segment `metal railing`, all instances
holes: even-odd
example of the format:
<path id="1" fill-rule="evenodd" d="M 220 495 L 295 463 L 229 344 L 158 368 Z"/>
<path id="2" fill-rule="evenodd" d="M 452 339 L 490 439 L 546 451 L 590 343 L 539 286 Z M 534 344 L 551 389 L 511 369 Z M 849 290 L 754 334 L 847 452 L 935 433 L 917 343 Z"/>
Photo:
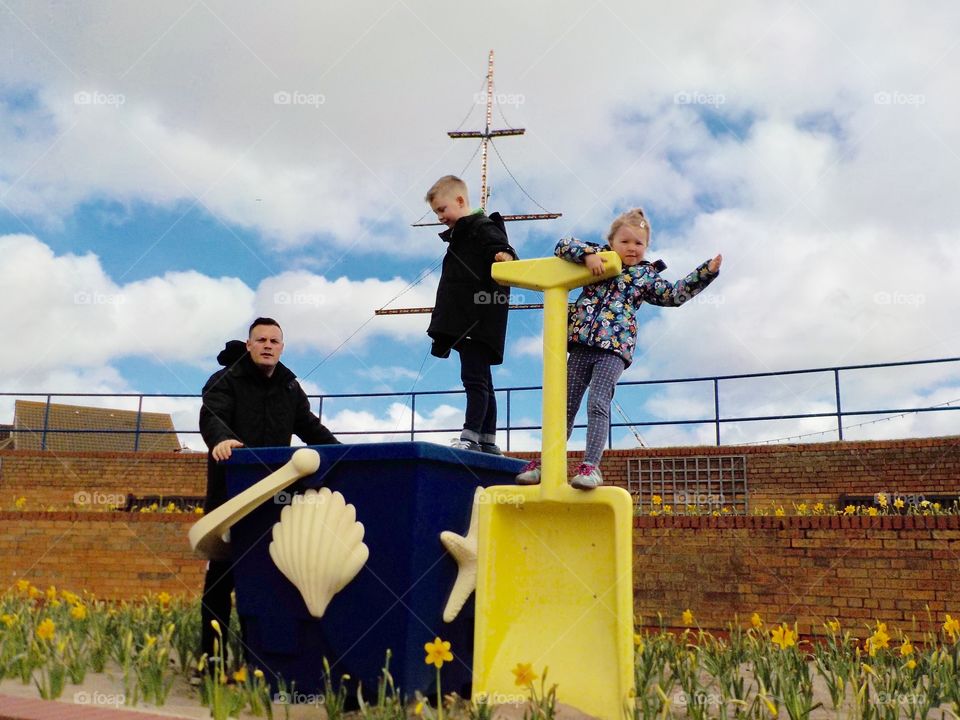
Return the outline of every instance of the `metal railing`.
<path id="1" fill-rule="evenodd" d="M 608 441 L 612 447 L 614 428 L 630 427 L 713 425 L 716 445 L 721 445 L 721 428 L 726 424 L 814 418 L 835 418 L 837 440 L 844 440 L 844 418 L 859 416 L 875 416 L 960 410 L 960 406 L 944 404 L 934 406 L 881 408 L 850 410 L 843 410 L 841 390 L 841 373 L 888 368 L 912 367 L 960 362 L 960 357 L 923 360 L 839 366 L 768 372 L 618 382 L 618 388 L 699 383 L 711 383 L 713 398 L 713 417 L 661 420 L 630 420 L 611 422 Z M 37 393 L 0 392 L 0 397 L 29 398 L 46 398 L 43 427 L 19 429 L 4 426 L 2 431 L 12 433 L 27 432 L 41 434 L 41 449 L 46 448 L 48 436 L 55 433 L 93 433 L 134 434 L 134 450 L 139 449 L 141 436 L 172 433 L 168 430 L 147 430 L 141 425 L 144 398 L 199 399 L 199 395 L 167 394 Z M 720 388 L 722 382 L 814 374 L 832 374 L 835 408 L 829 412 L 814 412 L 766 415 L 722 416 L 720 405 Z M 50 427 L 49 412 L 54 398 L 137 398 L 136 425 L 134 429 L 70 429 Z M 464 395 L 464 389 L 453 390 L 402 391 L 371 393 L 338 393 L 308 396 L 317 403 L 317 414 L 322 418 L 325 401 L 337 399 L 358 399 L 396 397 L 409 399 L 410 423 L 408 428 L 343 431 L 331 428 L 336 435 L 399 435 L 414 440 L 419 435 L 459 432 L 461 428 L 417 428 L 417 399 L 431 396 Z M 511 432 L 542 429 L 540 425 L 512 425 L 512 409 L 514 394 L 522 392 L 540 392 L 543 386 L 520 386 L 498 389 L 497 393 L 505 398 L 505 425 L 498 427 L 498 431 L 506 431 L 506 450 L 510 449 Z M 199 429 L 175 430 L 176 434 L 199 434 Z M 579 423 L 574 429 L 587 427 Z"/>

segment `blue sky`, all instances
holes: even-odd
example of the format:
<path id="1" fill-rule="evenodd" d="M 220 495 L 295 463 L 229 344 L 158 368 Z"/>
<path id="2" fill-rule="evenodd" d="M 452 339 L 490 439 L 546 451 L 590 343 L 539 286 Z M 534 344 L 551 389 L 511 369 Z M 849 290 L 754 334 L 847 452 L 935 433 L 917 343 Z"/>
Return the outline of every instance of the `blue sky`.
<path id="1" fill-rule="evenodd" d="M 511 22 L 465 22 L 444 3 L 373 2 L 306 8 L 197 0 L 145 7 L 119 3 L 75 3 L 68 12 L 41 3 L 9 2 L 0 12 L 0 288 L 17 348 L 0 359 L 3 392 L 195 393 L 215 366 L 214 355 L 258 314 L 275 315 L 287 330 L 286 360 L 313 393 L 458 389 L 458 364 L 429 357 L 425 316 L 369 318 L 438 261 L 444 249 L 433 229 L 409 227 L 424 214 L 423 191 L 441 174 L 463 172 L 475 195 L 480 184 L 475 142 L 448 140 L 446 130 L 478 128 L 484 119 L 478 97 L 490 48 L 497 52 L 498 126 L 523 126 L 528 133 L 496 142 L 509 170 L 540 205 L 564 213 L 557 221 L 512 224 L 511 238 L 523 257 L 546 256 L 565 234 L 599 241 L 617 212 L 640 204 L 653 219 L 652 257 L 663 257 L 674 280 L 719 251 L 725 256 L 722 276 L 704 295 L 681 309 L 643 308 L 639 355 L 626 381 L 960 356 L 955 319 L 959 208 L 950 191 L 960 182 L 960 102 L 954 87 L 960 61 L 955 4 L 933 3 L 920 15 L 908 4 L 737 3 L 696 9 L 627 2 L 524 4 L 491 3 L 488 14 Z M 951 365 L 843 375 L 844 401 L 858 407 L 934 405 L 960 399 L 960 372 Z M 724 414 L 771 414 L 832 409 L 832 377 L 804 377 L 722 384 Z M 680 385 L 621 389 L 616 399 L 633 422 L 712 416 L 712 388 Z M 500 388 L 540 383 L 540 314 L 512 312 L 506 363 L 494 373 Z M 335 431 L 407 428 L 410 409 L 382 400 L 327 402 L 324 416 Z M 956 412 L 913 415 L 852 429 L 847 437 L 956 434 Z M 752 442 L 830 430 L 826 419 L 730 426 L 724 440 Z M 492 211 L 538 211 L 491 152 Z M 463 407 L 456 396 L 418 399 L 418 426 L 458 426 Z M 713 442 L 712 426 L 639 429 L 650 445 Z M 195 427 L 196 400 L 150 400 L 150 408 L 174 413 L 179 428 Z M 436 271 L 389 306 L 430 306 L 437 281 Z M 539 423 L 538 397 L 525 392 L 512 399 L 512 421 Z M 536 448 L 537 433 L 522 431 L 512 437 L 513 447 Z M 0 400 L 0 422 L 12 415 L 12 395 Z M 632 433 L 620 430 L 615 444 L 634 445 Z"/>

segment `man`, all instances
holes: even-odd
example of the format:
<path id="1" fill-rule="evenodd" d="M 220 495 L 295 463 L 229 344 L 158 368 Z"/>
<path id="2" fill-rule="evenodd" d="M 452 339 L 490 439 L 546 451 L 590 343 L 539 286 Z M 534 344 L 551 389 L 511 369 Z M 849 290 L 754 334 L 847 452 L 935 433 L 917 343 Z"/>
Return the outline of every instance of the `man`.
<path id="1" fill-rule="evenodd" d="M 225 368 L 213 374 L 204 387 L 199 429 L 208 448 L 208 480 L 205 510 L 209 511 L 221 505 L 227 498 L 224 467 L 219 462 L 230 458 L 233 448 L 288 446 L 294 433 L 308 445 L 340 443 L 311 411 L 308 399 L 293 373 L 279 361 L 284 345 L 282 329 L 276 319 L 260 317 L 250 326 L 244 352 L 237 353 L 239 341 L 231 341 L 217 358 Z M 234 584 L 231 561 L 210 561 L 206 572 L 201 611 L 202 626 L 201 651 L 211 658 L 215 657 L 214 642 L 217 637 L 210 624 L 215 618 L 225 633 L 228 627 Z"/>

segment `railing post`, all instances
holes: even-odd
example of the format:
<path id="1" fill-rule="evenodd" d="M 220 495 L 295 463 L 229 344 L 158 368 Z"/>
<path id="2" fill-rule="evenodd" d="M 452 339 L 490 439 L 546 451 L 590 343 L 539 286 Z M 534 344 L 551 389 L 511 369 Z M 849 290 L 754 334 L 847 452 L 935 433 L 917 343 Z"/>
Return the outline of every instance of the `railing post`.
<path id="1" fill-rule="evenodd" d="M 318 409 L 317 414 L 318 418 L 322 423 L 323 401 L 323 396 L 321 395 L 318 399 Z"/>
<path id="2" fill-rule="evenodd" d="M 143 395 L 140 395 L 138 399 L 138 408 L 136 422 L 134 444 L 134 452 L 138 451 L 140 435 L 141 425 L 142 409 Z"/>
<path id="3" fill-rule="evenodd" d="M 510 452 L 511 423 L 511 389 L 506 389 L 506 415 L 507 419 L 506 428 L 507 435 L 506 442 L 506 450 Z"/>
<path id="4" fill-rule="evenodd" d="M 415 433 L 416 393 L 411 391 L 411 405 L 410 438 L 411 442 L 415 442 Z"/>
<path id="5" fill-rule="evenodd" d="M 837 416 L 838 438 L 841 442 L 843 439 L 843 433 L 840 389 L 839 378 L 839 369 L 835 368 L 834 370 L 835 384 L 835 391 Z"/>
<path id="6" fill-rule="evenodd" d="M 51 401 L 51 395 L 48 394 L 45 408 L 43 428 L 41 442 L 41 450 L 46 450 L 46 443 L 48 426 Z"/>
<path id="7" fill-rule="evenodd" d="M 715 431 L 716 445 L 720 447 L 721 439 L 719 404 L 719 394 L 718 390 L 719 380 L 716 378 L 713 379 L 714 393 L 715 421 Z"/>

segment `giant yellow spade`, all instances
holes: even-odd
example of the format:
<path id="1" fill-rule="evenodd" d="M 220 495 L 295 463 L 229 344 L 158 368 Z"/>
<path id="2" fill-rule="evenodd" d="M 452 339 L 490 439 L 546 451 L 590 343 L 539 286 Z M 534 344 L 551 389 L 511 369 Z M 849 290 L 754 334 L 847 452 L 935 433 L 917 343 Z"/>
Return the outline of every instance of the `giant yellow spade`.
<path id="1" fill-rule="evenodd" d="M 567 485 L 566 432 L 567 301 L 570 290 L 618 274 L 622 264 L 615 252 L 602 252 L 605 264 L 604 278 L 593 276 L 586 267 L 553 257 L 493 264 L 492 277 L 502 284 L 544 292 L 542 479 L 539 486 L 495 486 L 487 488 L 479 508 L 479 566 L 477 582 L 473 695 L 485 694 L 493 701 L 522 692 L 511 670 L 519 663 L 530 663 L 539 675 L 548 667 L 547 686 L 557 683 L 559 700 L 603 719 L 621 720 L 633 688 L 632 531 L 632 505 L 630 495 L 622 488 L 602 487 L 586 492 Z"/>

